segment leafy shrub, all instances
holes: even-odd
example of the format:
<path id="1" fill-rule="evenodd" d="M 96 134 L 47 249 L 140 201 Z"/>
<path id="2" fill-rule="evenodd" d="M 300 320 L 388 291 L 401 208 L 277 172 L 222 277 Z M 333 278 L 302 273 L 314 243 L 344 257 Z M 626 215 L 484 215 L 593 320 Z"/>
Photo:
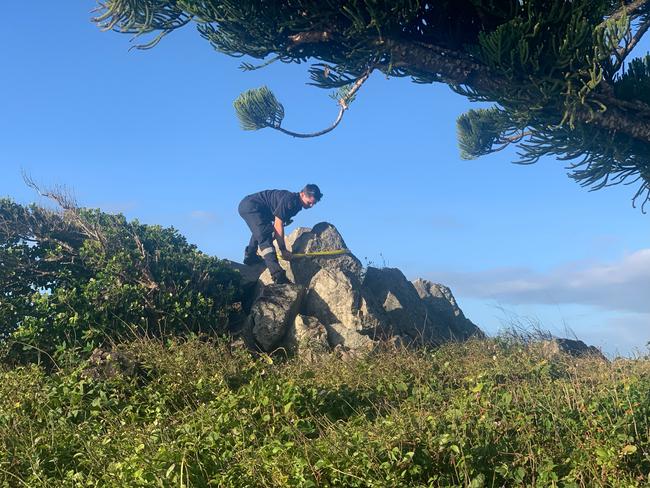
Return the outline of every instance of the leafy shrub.
<path id="1" fill-rule="evenodd" d="M 70 364 L 48 375 L 36 364 L 0 372 L 0 486 L 143 487 L 487 487 L 577 487 L 648 486 L 650 469 L 650 362 L 646 360 L 620 360 L 610 363 L 595 358 L 549 357 L 493 339 L 447 344 L 434 351 L 384 350 L 343 363 L 332 354 L 315 363 L 275 362 L 266 356 L 255 357 L 222 341 L 141 339 L 118 346 L 139 364 L 143 373 L 96 380 L 84 375 L 85 364 Z"/>
<path id="2" fill-rule="evenodd" d="M 173 228 L 141 224 L 136 220 L 128 221 L 122 214 L 114 215 L 97 210 L 78 208 L 64 198 L 58 198 L 62 211 L 52 211 L 35 205 L 24 206 L 7 199 L 0 199 L 0 341 L 4 356 L 22 360 L 45 360 L 68 347 L 90 349 L 105 342 L 143 333 L 157 335 L 224 331 L 237 305 L 239 285 L 238 276 L 222 261 L 201 252 Z"/>

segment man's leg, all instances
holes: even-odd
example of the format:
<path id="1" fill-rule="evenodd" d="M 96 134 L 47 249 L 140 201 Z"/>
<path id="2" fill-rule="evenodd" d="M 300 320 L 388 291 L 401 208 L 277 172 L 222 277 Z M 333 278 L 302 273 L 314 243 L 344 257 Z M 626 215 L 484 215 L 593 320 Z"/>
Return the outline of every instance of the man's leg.
<path id="1" fill-rule="evenodd" d="M 275 283 L 289 283 L 289 281 L 284 270 L 280 265 L 277 258 L 276 251 L 272 241 L 273 235 L 273 226 L 269 223 L 267 228 L 263 228 L 261 233 L 258 236 L 259 247 L 261 256 L 264 260 L 266 267 L 268 268 L 272 278 Z"/>
<path id="2" fill-rule="evenodd" d="M 252 234 L 248 245 L 245 249 L 244 256 L 244 264 L 249 265 L 253 265 L 262 264 L 263 260 L 257 253 L 258 247 L 258 243 L 253 234 Z"/>
<path id="3" fill-rule="evenodd" d="M 240 205 L 239 213 L 250 228 L 252 235 L 249 247 L 256 242 L 259 248 L 260 252 L 265 264 L 269 271 L 274 282 L 279 283 L 289 283 L 285 272 L 280 265 L 277 259 L 275 248 L 273 245 L 273 236 L 274 230 L 271 222 L 264 218 L 262 214 L 253 210 L 249 212 L 247 207 L 243 201 Z"/>
<path id="4" fill-rule="evenodd" d="M 246 223 L 251 231 L 251 237 L 248 246 L 246 246 L 244 253 L 244 264 L 251 265 L 262 264 L 263 262 L 262 258 L 257 254 L 258 246 L 258 242 L 255 235 L 255 230 L 261 221 L 259 214 L 257 205 L 245 198 L 239 203 L 238 211 L 240 215 Z"/>
<path id="5" fill-rule="evenodd" d="M 258 243 L 253 234 L 252 234 L 248 245 L 245 249 L 245 255 L 248 256 L 253 256 L 257 254 L 258 247 Z"/>

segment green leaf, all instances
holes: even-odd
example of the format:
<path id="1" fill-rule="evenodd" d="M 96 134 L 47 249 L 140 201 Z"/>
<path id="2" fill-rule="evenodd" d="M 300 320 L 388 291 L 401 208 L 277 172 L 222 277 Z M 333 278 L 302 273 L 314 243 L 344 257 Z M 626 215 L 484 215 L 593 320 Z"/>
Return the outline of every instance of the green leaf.
<path id="1" fill-rule="evenodd" d="M 484 387 L 484 383 L 478 383 L 470 390 L 474 393 L 478 393 L 481 392 Z"/>

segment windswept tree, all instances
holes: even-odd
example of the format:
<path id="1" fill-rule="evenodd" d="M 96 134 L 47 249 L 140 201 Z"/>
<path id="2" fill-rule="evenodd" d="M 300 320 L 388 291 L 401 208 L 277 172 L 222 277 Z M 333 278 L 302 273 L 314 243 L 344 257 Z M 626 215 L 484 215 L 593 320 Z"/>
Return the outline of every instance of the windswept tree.
<path id="1" fill-rule="evenodd" d="M 242 63 L 243 69 L 256 69 L 271 62 L 298 63 L 310 61 L 311 83 L 320 88 L 335 89 L 340 111 L 332 126 L 314 134 L 299 134 L 282 127 L 284 108 L 266 87 L 245 92 L 234 103 L 243 128 L 251 130 L 269 127 L 300 138 L 320 135 L 336 127 L 358 91 L 373 72 L 396 77 L 409 77 L 416 83 L 444 83 L 471 100 L 492 103 L 492 108 L 471 110 L 457 119 L 458 139 L 462 158 L 474 158 L 517 144 L 520 164 L 534 163 L 547 154 L 567 162 L 571 178 L 594 190 L 618 183 L 634 184 L 633 203 L 641 203 L 642 210 L 650 198 L 650 56 L 627 59 L 650 26 L 650 0 L 336 0 L 107 0 L 99 5 L 96 21 L 100 28 L 133 34 L 143 42 L 136 47 L 149 49 L 174 30 L 192 23 L 217 51 L 233 56 L 248 56 L 262 61 L 257 65 Z"/>
<path id="2" fill-rule="evenodd" d="M 225 262 L 202 253 L 174 229 L 142 224 L 135 220 L 129 221 L 122 215 L 108 214 L 94 209 L 80 208 L 66 191 L 56 189 L 40 193 L 56 202 L 58 209 L 52 210 L 36 205 L 25 206 L 8 199 L 0 199 L 0 360 L 46 361 L 67 348 L 85 348 L 87 353 L 95 346 L 143 334 L 163 336 L 190 333 L 226 333 L 239 309 L 239 276 Z M 28 178 L 28 184 L 40 192 L 34 182 Z"/>

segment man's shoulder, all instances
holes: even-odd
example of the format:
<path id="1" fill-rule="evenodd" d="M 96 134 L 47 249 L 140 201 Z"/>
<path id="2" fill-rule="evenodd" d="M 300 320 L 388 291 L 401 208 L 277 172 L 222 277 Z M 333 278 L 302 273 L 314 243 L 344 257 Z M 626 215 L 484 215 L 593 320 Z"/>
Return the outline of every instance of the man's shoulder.
<path id="1" fill-rule="evenodd" d="M 278 200 L 277 211 L 276 215 L 286 220 L 292 217 L 300 211 L 302 207 L 299 194 L 294 192 L 287 191 L 281 194 L 278 194 Z"/>

